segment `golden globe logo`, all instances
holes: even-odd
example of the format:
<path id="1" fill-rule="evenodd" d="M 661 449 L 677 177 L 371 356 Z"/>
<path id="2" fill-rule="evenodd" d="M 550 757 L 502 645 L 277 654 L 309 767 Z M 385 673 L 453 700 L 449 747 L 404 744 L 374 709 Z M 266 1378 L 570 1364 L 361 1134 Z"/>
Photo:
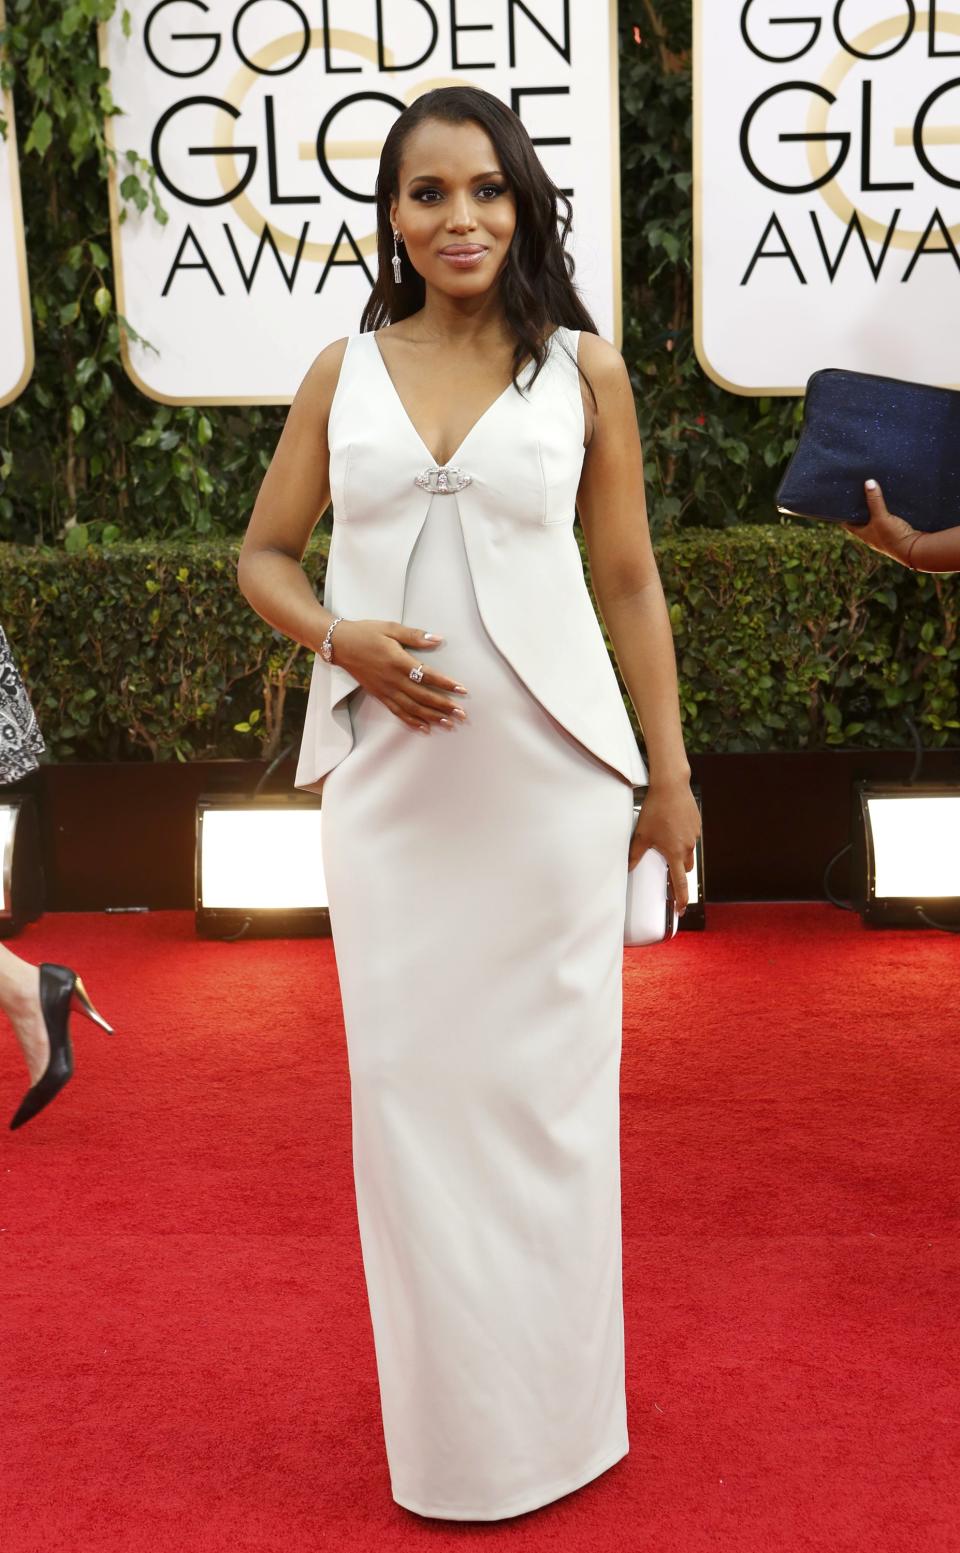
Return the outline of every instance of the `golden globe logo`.
<path id="1" fill-rule="evenodd" d="M 695 340 L 700 362 L 717 381 L 739 393 L 799 393 L 811 372 L 829 363 L 948 383 L 956 378 L 937 317 L 957 304 L 960 275 L 960 5 L 957 0 L 879 0 L 746 0 L 735 6 L 695 0 Z"/>
<path id="2" fill-rule="evenodd" d="M 960 223 L 949 226 L 939 205 L 934 206 L 922 230 L 902 225 L 902 207 L 895 205 L 886 221 L 871 215 L 861 202 L 864 194 L 909 192 L 915 190 L 918 171 L 948 191 L 960 189 L 960 179 L 936 157 L 936 147 L 960 144 L 960 74 L 934 86 L 916 107 L 911 123 L 896 126 L 895 145 L 912 154 L 918 166 L 906 176 L 878 176 L 875 93 L 883 90 L 899 115 L 908 97 L 892 63 L 915 37 L 923 37 L 928 59 L 960 58 L 960 49 L 945 46 L 947 36 L 960 37 L 960 15 L 938 11 L 934 0 L 929 12 L 918 12 L 912 0 L 904 0 L 903 14 L 878 21 L 852 38 L 843 29 L 846 0 L 833 10 L 832 27 L 839 49 L 817 81 L 791 80 L 769 87 L 748 108 L 741 127 L 740 148 L 744 162 L 758 182 L 779 193 L 798 194 L 817 191 L 826 205 L 843 221 L 846 229 L 838 254 L 830 258 L 815 211 L 809 214 L 831 280 L 855 234 L 875 277 L 879 275 L 891 247 L 912 251 L 901 278 L 908 280 L 923 253 L 950 253 L 960 267 L 955 241 L 960 232 Z M 767 103 L 788 97 L 808 108 L 802 129 L 779 133 L 779 143 L 800 143 L 807 148 L 810 180 L 802 184 L 783 182 L 759 165 L 751 147 L 751 131 Z M 793 51 L 776 57 L 760 49 L 750 30 L 750 17 L 756 0 L 747 0 L 740 17 L 745 44 L 766 59 L 794 64 L 816 45 L 824 19 L 778 15 L 773 24 L 802 33 L 807 40 Z M 799 276 L 803 273 L 779 216 L 773 213 L 744 274 L 746 284 L 758 259 L 773 256 L 789 258 Z M 935 111 L 951 99 L 958 123 L 934 124 Z M 855 129 L 830 128 L 844 107 L 855 121 Z M 863 62 L 871 67 L 869 75 L 860 70 L 855 93 L 848 92 L 851 78 Z M 840 174 L 853 169 L 854 194 L 847 193 Z M 880 253 L 875 259 L 866 240 L 880 241 Z M 779 241 L 779 248 L 766 248 L 773 234 Z"/>
<path id="3" fill-rule="evenodd" d="M 119 162 L 110 193 L 119 303 L 143 341 L 124 341 L 125 365 L 143 391 L 172 402 L 288 402 L 317 350 L 356 325 L 375 277 L 374 182 L 383 140 L 396 117 L 421 94 L 438 86 L 476 84 L 500 98 L 520 115 L 556 184 L 574 200 L 577 273 L 604 333 L 619 336 L 619 200 L 615 0 L 498 0 L 496 7 L 478 7 L 474 0 L 129 0 L 130 26 L 124 28 L 122 7 L 101 30 L 101 57 L 124 116 L 106 123 Z M 120 192 L 127 149 L 152 164 L 168 222 L 162 227 L 150 211 L 123 213 Z M 577 244 L 582 233 L 588 245 L 583 264 Z"/>
<path id="4" fill-rule="evenodd" d="M 302 259 L 328 264 L 346 237 L 360 255 L 376 252 L 376 230 L 354 237 L 342 225 L 333 242 L 308 241 L 309 222 L 302 222 L 299 233 L 288 232 L 255 206 L 247 191 L 261 156 L 267 163 L 271 206 L 320 204 L 321 193 L 280 189 L 275 97 L 270 91 L 263 96 L 262 143 L 236 145 L 237 128 L 251 92 L 270 80 L 288 75 L 302 65 L 312 49 L 320 50 L 327 76 L 345 71 L 334 63 L 334 53 L 353 54 L 388 72 L 401 68 L 380 30 L 375 38 L 345 29 L 313 29 L 300 5 L 292 5 L 300 24 L 297 30 L 274 37 L 247 53 L 242 34 L 244 15 L 263 0 L 249 0 L 235 15 L 230 40 L 238 65 L 220 97 L 193 95 L 172 103 L 157 122 L 151 141 L 151 159 L 163 188 L 185 204 L 230 205 L 233 214 L 260 238 L 255 265 L 265 244 L 294 257 L 296 268 Z M 314 161 L 330 185 L 359 201 L 372 203 L 371 191 L 349 188 L 334 170 L 342 159 L 378 159 L 383 140 L 332 142 L 335 123 L 343 111 L 358 102 L 382 101 L 398 112 L 430 85 L 420 83 L 401 100 L 379 93 L 352 94 L 336 102 L 321 118 L 314 141 L 299 143 L 296 154 L 304 162 Z M 190 155 L 215 157 L 221 193 L 202 197 L 188 192 L 165 166 L 164 134 L 175 119 L 197 107 L 215 110 L 215 130 L 209 146 L 190 146 Z M 182 54 L 177 68 L 171 63 L 169 44 L 164 63 L 151 32 L 158 13 L 179 0 L 161 0 L 148 15 L 144 31 L 145 50 L 157 69 L 180 76 L 203 76 L 218 59 L 225 40 L 221 32 L 176 33 L 170 40 L 179 50 L 204 49 L 201 62 L 187 67 Z M 167 283 L 179 267 L 179 254 Z M 284 273 L 295 279 L 296 269 Z"/>
<path id="5" fill-rule="evenodd" d="M 373 208 L 372 177 L 352 182 L 340 165 L 346 160 L 376 164 L 392 118 L 425 92 L 444 85 L 482 84 L 482 76 L 459 73 L 486 69 L 494 60 L 467 57 L 466 34 L 499 32 L 495 23 L 466 23 L 451 8 L 448 60 L 440 54 L 444 35 L 437 8 L 427 0 L 394 0 L 393 6 L 322 3 L 313 7 L 325 24 L 312 27 L 307 9 L 296 0 L 243 0 L 226 28 L 208 25 L 214 14 L 205 0 L 156 0 L 143 20 L 143 50 L 152 68 L 167 79 L 192 85 L 159 115 L 150 138 L 149 156 L 161 188 L 180 205 L 208 209 L 223 206 L 259 239 L 248 270 L 226 224 L 223 233 L 244 286 L 253 286 L 265 249 L 271 250 L 286 284 L 292 288 L 303 260 L 324 265 L 315 289 L 322 290 L 332 262 L 361 264 L 371 284 L 374 278 L 364 260 L 376 252 L 376 229 L 356 233 L 346 219 L 328 241 L 311 238 L 311 220 L 287 231 L 277 213 L 285 206 L 320 206 L 325 188 L 356 204 Z M 294 190 L 282 181 L 279 115 L 298 87 L 294 77 L 309 73 L 326 88 L 371 67 L 383 82 L 449 62 L 449 73 L 420 77 L 397 92 L 370 87 L 338 94 L 319 116 L 312 139 L 297 142 L 296 157 L 322 175 Z M 518 18 L 523 17 L 565 62 L 570 58 L 569 2 L 559 12 L 554 0 L 505 0 L 503 39 L 512 65 L 518 63 Z M 181 270 L 204 268 L 220 290 L 218 270 L 188 222 L 161 292 L 165 296 Z M 337 138 L 338 126 L 353 115 L 384 126 L 375 138 Z M 260 209 L 248 191 L 259 167 L 267 168 L 266 209 Z M 333 11 L 358 19 L 367 11 L 371 32 L 327 24 Z M 398 50 L 388 39 L 388 24 L 403 16 L 407 25 L 406 47 Z M 211 193 L 195 159 L 213 159 L 219 188 Z M 539 84 L 529 94 L 515 85 L 510 106 L 522 113 L 524 97 L 546 91 Z M 202 15 L 205 24 L 186 29 L 178 19 L 186 9 Z M 231 74 L 218 90 L 204 88 L 212 74 L 222 79 L 225 63 Z M 280 254 L 292 256 L 292 265 L 284 266 Z"/>

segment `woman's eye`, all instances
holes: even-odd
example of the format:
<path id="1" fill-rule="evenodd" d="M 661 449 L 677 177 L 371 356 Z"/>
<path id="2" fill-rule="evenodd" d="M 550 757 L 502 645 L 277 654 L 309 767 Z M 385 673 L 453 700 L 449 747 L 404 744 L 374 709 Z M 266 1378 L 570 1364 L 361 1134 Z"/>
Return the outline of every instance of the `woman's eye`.
<path id="1" fill-rule="evenodd" d="M 420 203 L 436 203 L 437 201 L 426 196 L 436 195 L 438 198 L 442 197 L 439 190 L 427 188 L 417 192 L 413 197 Z M 478 195 L 489 194 L 497 196 L 506 192 L 504 186 L 491 184 L 483 186 L 477 191 Z"/>

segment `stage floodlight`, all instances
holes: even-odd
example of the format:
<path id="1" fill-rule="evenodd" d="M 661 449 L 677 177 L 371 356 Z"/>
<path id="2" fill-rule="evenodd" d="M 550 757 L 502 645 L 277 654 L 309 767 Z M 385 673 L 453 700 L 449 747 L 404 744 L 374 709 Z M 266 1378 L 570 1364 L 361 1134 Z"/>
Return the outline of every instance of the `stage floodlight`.
<path id="1" fill-rule="evenodd" d="M 0 862 L 2 898 L 0 902 L 0 938 L 12 936 L 26 923 L 35 920 L 41 915 L 43 907 L 44 883 L 38 813 L 33 795 L 14 794 L 0 802 Z"/>
<path id="2" fill-rule="evenodd" d="M 933 782 L 902 784 L 861 781 L 854 784 L 853 837 L 854 895 L 864 922 L 881 925 L 960 926 L 960 784 Z"/>
<path id="3" fill-rule="evenodd" d="M 225 795 L 204 795 L 198 800 L 196 814 L 195 886 L 196 929 L 201 936 L 221 938 L 275 936 L 330 935 L 329 911 L 321 855 L 321 802 L 319 796 L 300 792 L 243 799 Z"/>

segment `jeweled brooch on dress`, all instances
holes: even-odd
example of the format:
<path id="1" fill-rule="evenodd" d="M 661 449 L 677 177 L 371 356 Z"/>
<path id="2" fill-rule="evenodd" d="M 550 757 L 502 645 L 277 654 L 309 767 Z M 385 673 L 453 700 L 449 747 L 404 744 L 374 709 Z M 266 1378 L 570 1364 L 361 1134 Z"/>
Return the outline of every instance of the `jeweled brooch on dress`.
<path id="1" fill-rule="evenodd" d="M 431 466 L 415 476 L 414 484 L 433 494 L 452 494 L 461 490 L 472 482 L 472 476 L 453 466 Z"/>

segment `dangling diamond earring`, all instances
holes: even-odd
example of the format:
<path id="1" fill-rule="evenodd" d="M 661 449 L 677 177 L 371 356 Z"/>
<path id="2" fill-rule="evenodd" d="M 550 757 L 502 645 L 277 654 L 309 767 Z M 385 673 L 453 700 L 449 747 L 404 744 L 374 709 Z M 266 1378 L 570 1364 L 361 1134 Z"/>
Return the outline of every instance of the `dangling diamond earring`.
<path id="1" fill-rule="evenodd" d="M 394 250 L 392 262 L 395 284 L 399 285 L 402 279 L 401 270 L 401 257 L 398 250 L 398 240 L 401 236 L 396 229 L 393 230 L 394 244 Z"/>

